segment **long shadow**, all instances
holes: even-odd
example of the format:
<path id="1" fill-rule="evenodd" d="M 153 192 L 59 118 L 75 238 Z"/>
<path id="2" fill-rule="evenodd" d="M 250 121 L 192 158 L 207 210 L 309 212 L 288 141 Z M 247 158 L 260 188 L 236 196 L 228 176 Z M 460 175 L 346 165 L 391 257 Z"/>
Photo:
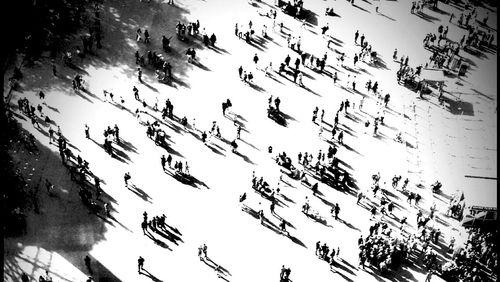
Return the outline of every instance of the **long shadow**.
<path id="1" fill-rule="evenodd" d="M 142 199 L 147 202 L 152 203 L 151 198 L 150 196 L 141 189 L 137 187 L 137 186 L 133 184 L 129 184 L 129 185 L 128 189 L 137 195 Z"/>
<path id="2" fill-rule="evenodd" d="M 112 156 L 113 158 L 118 160 L 124 163 L 130 163 L 131 161 L 130 157 L 124 152 L 120 150 L 115 147 L 113 147 L 112 150 Z"/>
<path id="3" fill-rule="evenodd" d="M 311 10 L 303 9 L 303 13 L 302 18 L 306 20 L 306 22 L 313 26 L 317 26 L 318 24 L 318 15 L 312 11 Z"/>
<path id="4" fill-rule="evenodd" d="M 394 21 L 396 20 L 384 14 L 380 13 L 378 14 L 392 21 Z"/>
<path id="5" fill-rule="evenodd" d="M 358 228 L 354 226 L 350 223 L 340 218 L 339 218 L 336 220 L 344 224 L 348 227 L 357 231 L 361 232 L 362 231 Z"/>
<path id="6" fill-rule="evenodd" d="M 260 86 L 254 83 L 250 82 L 248 82 L 248 86 L 249 86 L 253 89 L 259 92 L 264 93 L 266 92 L 266 90 Z"/>
<path id="7" fill-rule="evenodd" d="M 280 196 L 285 200 L 291 203 L 296 203 L 291 199 L 289 198 L 285 195 L 280 193 Z"/>
<path id="8" fill-rule="evenodd" d="M 351 151 L 361 156 L 363 156 L 363 155 L 359 153 L 359 152 L 348 145 L 344 143 L 342 146 L 349 150 L 350 151 Z"/>
<path id="9" fill-rule="evenodd" d="M 198 61 L 194 61 L 190 63 L 195 66 L 200 68 L 201 69 L 205 71 L 211 71 L 211 70 L 200 62 Z"/>
<path id="10" fill-rule="evenodd" d="M 200 189 L 201 188 L 197 186 L 202 186 L 208 188 L 206 189 L 210 189 L 204 182 L 191 175 L 189 175 L 182 173 L 182 174 L 175 172 L 173 173 L 167 170 L 166 173 L 174 178 L 180 182 L 187 185 L 191 186 L 195 188 Z"/>
<path id="11" fill-rule="evenodd" d="M 154 231 L 156 231 L 156 233 L 168 240 L 172 242 L 177 245 L 179 245 L 179 243 L 177 241 L 183 242 L 183 240 L 179 237 L 173 233 L 166 229 L 158 229 L 158 228 Z"/>
<path id="12" fill-rule="evenodd" d="M 144 269 L 141 269 L 143 270 L 139 273 L 145 276 L 150 278 L 151 279 L 155 282 L 161 282 L 163 281 L 159 279 L 153 275 L 148 271 Z"/>
<path id="13" fill-rule="evenodd" d="M 434 23 L 434 21 L 439 20 L 438 18 L 434 17 L 422 12 L 418 12 L 414 14 L 421 18 L 429 22 Z"/>
<path id="14" fill-rule="evenodd" d="M 345 167 L 351 169 L 349 170 L 353 170 L 352 166 L 351 166 L 347 163 L 341 159 L 339 158 L 337 158 L 337 159 L 339 163 L 340 164 Z"/>
<path id="15" fill-rule="evenodd" d="M 339 274 L 342 278 L 344 280 L 349 282 L 353 282 L 353 280 L 347 276 L 340 272 L 334 269 L 331 269 L 332 272 L 335 273 Z"/>
<path id="16" fill-rule="evenodd" d="M 230 55 L 230 53 L 225 49 L 218 46 L 213 45 L 215 46 L 210 45 L 209 48 L 209 49 L 213 50 L 217 53 L 221 54 L 222 53 Z"/>
<path id="17" fill-rule="evenodd" d="M 237 151 L 234 153 L 239 156 L 246 162 L 250 164 L 255 165 L 255 163 L 251 161 L 251 160 L 248 156 L 244 155 Z"/>
<path id="18" fill-rule="evenodd" d="M 429 11 L 430 10 L 434 12 L 438 13 L 442 15 L 450 15 L 450 13 L 446 11 L 442 10 L 438 7 L 429 7 Z"/>
<path id="19" fill-rule="evenodd" d="M 258 151 L 260 151 L 260 149 L 259 149 L 252 144 L 242 139 L 239 139 L 240 141 L 246 144 L 254 149 Z"/>
<path id="20" fill-rule="evenodd" d="M 217 148 L 217 147 L 220 148 L 218 145 L 211 143 L 213 144 L 210 144 L 206 143 L 205 145 L 213 152 L 222 156 L 225 156 L 225 154 L 218 149 Z M 211 146 L 214 145 L 216 146 Z"/>
<path id="21" fill-rule="evenodd" d="M 350 274 L 356 276 L 356 273 L 351 270 L 351 269 L 336 261 L 334 265 L 336 267 L 337 267 Z M 341 260 L 344 262 L 346 261 Z"/>
<path id="22" fill-rule="evenodd" d="M 117 144 L 124 149 L 124 150 L 134 152 L 132 153 L 137 153 L 137 148 L 131 143 L 127 141 L 126 141 L 122 138 L 120 138 L 119 142 Z"/>
<path id="23" fill-rule="evenodd" d="M 142 84 L 143 85 L 147 87 L 149 89 L 153 91 L 158 93 L 160 91 L 156 90 L 158 89 L 154 87 L 147 83 L 143 81 Z"/>
<path id="24" fill-rule="evenodd" d="M 147 230 L 145 235 L 151 239 L 157 245 L 165 249 L 172 251 L 172 249 L 164 242 L 154 237 L 153 234 L 151 234 L 149 230 Z"/>
<path id="25" fill-rule="evenodd" d="M 352 6 L 361 10 L 368 13 L 372 13 L 371 12 L 355 4 L 352 5 Z"/>

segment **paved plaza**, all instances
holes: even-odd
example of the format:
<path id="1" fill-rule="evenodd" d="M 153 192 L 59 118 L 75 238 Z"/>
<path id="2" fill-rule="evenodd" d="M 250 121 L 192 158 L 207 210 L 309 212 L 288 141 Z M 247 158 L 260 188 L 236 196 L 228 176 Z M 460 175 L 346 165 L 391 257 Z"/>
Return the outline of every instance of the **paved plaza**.
<path id="1" fill-rule="evenodd" d="M 392 236 L 401 240 L 408 234 L 417 234 L 416 214 L 419 210 L 428 215 L 433 204 L 437 209 L 428 225 L 441 231 L 439 242 L 431 244 L 439 262 L 445 263 L 453 254 L 445 252 L 453 236 L 457 246 L 467 240 L 467 233 L 458 220 L 447 215 L 448 203 L 457 190 L 463 192 L 466 206 L 497 207 L 497 9 L 485 5 L 477 7 L 477 23 L 488 15 L 488 26 L 477 24 L 481 30 L 494 32 L 493 48 L 483 48 L 475 54 L 461 50 L 459 55 L 469 66 L 465 76 L 457 76 L 457 69 L 444 76 L 442 70 L 422 69 L 445 84 L 442 100 L 436 85 L 429 83 L 431 92 L 420 98 L 416 91 L 397 82 L 400 56 L 408 57 L 411 68 L 427 64 L 432 53 L 422 45 L 427 34 L 436 33 L 440 24 L 449 28 L 447 39 L 456 43 L 469 32 L 456 23 L 464 5 L 439 2 L 437 11 L 426 7 L 419 13 L 409 13 L 413 2 L 404 0 L 304 1 L 307 17 L 304 22 L 284 13 L 274 1 L 184 0 L 119 1 L 107 0 L 99 5 L 103 47 L 83 57 L 73 56 L 73 69 L 63 63 L 62 54 L 81 44 L 80 36 L 89 32 L 86 28 L 61 44 L 55 63 L 58 74 L 54 77 L 48 51 L 30 66 L 22 67 L 23 77 L 17 90 L 5 89 L 6 99 L 22 129 L 34 135 L 39 152 L 32 154 L 21 144 L 14 141 L 8 153 L 33 192 L 39 211 L 27 213 L 27 231 L 22 235 L 4 238 L 4 281 L 19 281 L 24 271 L 33 282 L 48 269 L 54 281 L 86 281 L 90 275 L 96 281 L 279 281 L 282 265 L 291 269 L 290 281 L 425 281 L 428 272 L 423 264 L 423 253 L 413 253 L 409 261 L 383 274 L 374 266 L 359 267 L 359 236 L 368 237 L 370 227 L 377 221 L 387 222 Z M 49 128 L 62 134 L 73 154 L 88 162 L 91 173 L 99 178 L 103 194 L 96 202 L 101 211 L 94 213 L 82 203 L 79 185 L 61 161 L 57 142 L 49 140 Z M 337 147 L 338 171 L 346 172 L 350 179 L 345 190 L 320 180 L 314 170 L 319 150 L 326 154 L 331 146 Z M 145 55 L 148 50 L 159 52 L 172 66 L 173 79 L 167 83 L 158 82 L 153 66 L 145 65 L 140 83 L 134 53 Z M 294 82 L 291 69 L 301 54 L 287 46 L 289 34 L 294 40 L 301 36 L 301 51 L 320 59 L 327 55 L 324 71 L 300 63 L 303 87 Z M 379 194 L 372 193 L 373 175 L 380 173 L 379 185 L 394 207 L 393 216 L 371 215 L 371 207 L 381 208 Z M 300 180 L 291 178 L 287 169 L 277 163 L 278 154 L 285 153 L 312 184 L 318 182 L 318 194 Z M 361 47 L 353 41 L 357 29 L 376 53 L 377 63 L 352 62 Z M 31 105 L 43 104 L 43 115 L 51 118 L 51 123 L 40 121 L 37 127 L 17 106 L 26 97 Z M 166 214 L 167 231 L 142 233 L 143 212 L 150 218 Z M 201 33 L 182 41 L 176 34 L 176 23 L 191 23 L 199 21 Z M 339 251 L 332 267 L 314 253 L 317 241 Z M 104 151 L 104 130 L 118 126 L 120 143 L 113 142 L 114 158 Z M 267 182 L 276 200 L 273 214 L 269 195 L 252 189 L 252 175 Z M 162 169 L 162 154 L 189 166 L 189 177 L 170 168 Z M 165 134 L 166 145 L 160 145 L 147 135 L 148 125 L 156 121 Z M 348 98 L 351 106 L 338 114 L 337 134 L 343 131 L 343 145 L 331 133 L 338 108 Z M 235 24 L 246 31 L 251 20 L 254 33 L 251 44 L 235 35 Z M 400 186 L 408 178 L 407 190 L 422 195 L 418 205 L 410 205 Z M 268 108 L 278 96 L 282 125 L 268 117 Z M 380 97 L 390 93 L 388 106 L 364 85 L 378 81 Z M 309 169 L 298 163 L 298 154 L 306 152 L 314 157 Z M 207 47 L 199 36 L 204 33 L 218 37 L 214 47 Z M 162 118 L 162 110 L 167 99 L 173 104 L 173 118 Z M 148 30 L 152 42 L 136 41 L 136 30 Z M 237 71 L 240 66 L 254 77 L 251 83 L 242 82 Z M 72 79 L 78 74 L 82 75 L 84 91 L 72 89 Z M 188 47 L 196 50 L 196 62 L 189 62 L 185 54 Z M 201 261 L 197 250 L 205 243 L 209 257 Z M 170 37 L 170 53 L 162 50 L 162 36 Z M 384 119 L 375 135 L 373 121 L 383 112 Z M 219 126 L 221 137 L 209 136 L 214 122 Z M 433 193 L 431 186 L 438 179 L 442 184 L 441 193 Z M 137 258 L 145 258 L 143 273 L 137 273 Z M 279 66 L 290 55 L 290 66 L 280 73 Z M 397 189 L 391 186 L 394 175 L 403 176 Z M 223 115 L 221 106 L 228 98 L 232 104 Z M 330 210 L 338 203 L 340 210 L 336 220 Z M 400 219 L 409 218 L 404 233 L 400 229 Z M 310 203 L 310 217 L 302 211 L 305 202 Z M 91 260 L 92 274 L 83 260 L 88 255 Z M 272 9 L 277 11 L 276 21 L 267 15 Z M 284 218 L 288 235 L 279 230 Z M 367 196 L 357 205 L 359 190 Z M 319 107 L 318 118 L 312 122 L 314 108 Z M 134 99 L 133 86 L 138 88 L 140 99 Z M 325 15 L 325 9 L 334 7 L 334 15 Z M 102 207 L 106 202 L 111 213 L 108 217 Z M 55 186 L 47 192 L 46 178 Z M 346 56 L 342 67 L 338 59 L 343 52 Z M 131 174 L 126 187 L 123 174 Z M 236 139 L 238 124 L 241 128 L 240 139 Z M 85 135 L 85 125 L 89 127 L 89 139 Z M 38 97 L 41 90 L 46 94 L 43 100 Z M 402 142 L 394 140 L 400 131 Z M 263 223 L 257 211 L 263 210 Z M 443 279 L 436 274 L 431 281 Z M 238 145 L 233 153 L 232 140 Z M 203 131 L 209 140 L 203 142 Z M 449 22 L 452 12 L 457 17 Z M 322 27 L 330 27 L 322 35 Z M 397 48 L 397 60 L 392 59 Z M 185 116 L 187 125 L 180 123 Z"/>

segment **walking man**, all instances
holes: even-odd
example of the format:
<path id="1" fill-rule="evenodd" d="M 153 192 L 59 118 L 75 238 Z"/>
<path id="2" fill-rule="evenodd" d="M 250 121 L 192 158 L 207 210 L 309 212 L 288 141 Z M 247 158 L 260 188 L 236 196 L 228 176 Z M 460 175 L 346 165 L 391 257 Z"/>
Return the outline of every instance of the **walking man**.
<path id="1" fill-rule="evenodd" d="M 161 159 L 161 163 L 163 171 L 165 171 L 165 166 L 167 161 L 164 155 L 162 155 Z"/>
<path id="2" fill-rule="evenodd" d="M 85 124 L 85 135 L 87 139 L 90 139 L 89 130 L 89 128 L 87 124 Z"/>
<path id="3" fill-rule="evenodd" d="M 89 255 L 85 256 L 84 261 L 86 266 L 89 273 L 91 274 L 93 273 L 91 267 L 91 260 L 89 256 L 87 256 Z"/>
<path id="4" fill-rule="evenodd" d="M 342 146 L 343 144 L 343 131 L 341 131 L 338 136 L 338 141 Z"/>
<path id="5" fill-rule="evenodd" d="M 138 271 L 139 275 L 141 272 L 142 269 L 143 271 L 144 261 L 145 261 L 144 258 L 143 259 L 140 255 L 139 257 L 138 262 Z"/>
<path id="6" fill-rule="evenodd" d="M 142 72 L 141 68 L 138 68 L 138 79 L 140 83 L 144 82 L 142 80 Z"/>

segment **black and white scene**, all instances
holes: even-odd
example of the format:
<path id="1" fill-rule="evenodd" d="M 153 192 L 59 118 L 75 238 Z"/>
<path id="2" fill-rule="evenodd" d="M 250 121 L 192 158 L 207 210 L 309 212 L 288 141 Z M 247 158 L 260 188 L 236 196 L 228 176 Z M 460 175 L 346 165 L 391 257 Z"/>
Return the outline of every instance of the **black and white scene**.
<path id="1" fill-rule="evenodd" d="M 497 0 L 17 0 L 5 1 L 3 38 L 2 67 L 2 97 L 0 104 L 0 167 L 2 183 L 3 282 L 322 282 L 493 282 L 498 280 L 499 227 L 497 197 Z"/>

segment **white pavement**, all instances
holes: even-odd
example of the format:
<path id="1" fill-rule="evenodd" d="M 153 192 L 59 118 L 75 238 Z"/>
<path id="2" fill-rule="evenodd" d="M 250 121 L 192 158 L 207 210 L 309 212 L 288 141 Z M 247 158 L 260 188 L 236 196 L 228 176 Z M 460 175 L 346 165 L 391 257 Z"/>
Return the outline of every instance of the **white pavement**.
<path id="1" fill-rule="evenodd" d="M 72 150 L 89 162 L 91 171 L 104 180 L 103 188 L 114 200 L 111 224 L 85 212 L 77 195 L 77 188 L 58 161 L 57 149 L 42 132 L 34 129 L 29 120 L 18 119 L 45 147 L 38 162 L 31 161 L 36 169 L 46 166 L 39 174 L 56 184 L 56 198 L 42 197 L 42 214 L 30 216 L 28 233 L 25 237 L 4 239 L 6 250 L 4 268 L 6 281 L 17 281 L 21 270 L 37 278 L 48 266 L 56 281 L 84 281 L 86 274 L 83 258 L 88 252 L 100 266 L 95 280 L 148 281 L 151 277 L 137 274 L 137 256 L 146 258 L 145 267 L 156 279 L 163 281 L 219 281 L 215 271 L 197 258 L 197 247 L 207 243 L 209 257 L 227 270 L 225 278 L 230 281 L 278 281 L 282 264 L 290 267 L 292 281 L 424 281 L 425 272 L 414 266 L 408 266 L 388 278 L 380 277 L 376 271 L 358 269 L 357 237 L 368 235 L 369 211 L 357 205 L 355 197 L 322 184 L 318 187 L 324 200 L 312 196 L 311 191 L 296 181 L 284 176 L 289 185 L 280 184 L 283 204 L 276 207 L 276 213 L 294 226 L 287 228 L 296 240 L 292 240 L 261 225 L 257 219 L 242 210 L 237 198 L 245 191 L 247 195 L 246 205 L 256 210 L 261 202 L 267 219 L 278 226 L 278 219 L 269 213 L 269 202 L 251 190 L 252 170 L 276 188 L 281 170 L 271 158 L 284 151 L 297 163 L 297 153 L 308 152 L 317 155 L 318 150 L 327 151 L 329 144 L 318 136 L 319 127 L 310 121 L 315 106 L 325 109 L 325 121 L 331 124 L 341 101 L 348 99 L 356 104 L 351 120 L 340 114 L 339 121 L 348 148 L 340 146 L 337 155 L 360 189 L 369 189 L 372 174 L 380 172 L 388 187 L 394 174 L 410 177 L 411 188 L 420 182 L 427 186 L 437 179 L 441 180 L 445 195 L 462 188 L 468 200 L 477 195 L 476 202 L 496 206 L 496 150 L 497 54 L 486 54 L 481 59 L 467 55 L 476 64 L 461 86 L 447 80 L 447 90 L 463 93 L 461 99 L 473 104 L 473 115 L 455 115 L 437 105 L 437 96 L 419 101 L 416 94 L 397 84 L 395 73 L 399 65 L 391 60 L 393 51 L 410 56 L 411 67 L 426 62 L 431 54 L 423 48 L 422 41 L 427 33 L 436 31 L 440 24 L 449 25 L 449 37 L 459 40 L 466 31 L 448 23 L 448 16 L 424 9 L 434 20 L 428 21 L 410 14 L 411 1 L 356 1 L 356 7 L 345 1 L 305 1 L 304 7 L 313 11 L 318 24 L 302 29 L 299 22 L 279 11 L 277 19 L 287 27 L 284 31 L 302 36 L 302 49 L 320 58 L 328 51 L 327 70 L 332 73 L 337 69 L 341 84 L 345 85 L 347 70 L 336 66 L 336 52 L 328 49 L 319 28 L 328 22 L 331 29 L 326 33 L 338 39 L 331 47 L 346 54 L 346 64 L 352 68 L 352 56 L 359 47 L 354 45 L 354 33 L 358 28 L 388 67 L 378 69 L 361 63 L 356 86 L 364 96 L 368 79 L 379 82 L 382 94 L 391 93 L 390 108 L 380 129 L 382 138 L 371 137 L 372 126 L 366 135 L 363 122 L 377 114 L 376 98 L 368 93 L 361 113 L 356 109 L 362 95 L 348 92 L 334 85 L 331 78 L 300 66 L 305 73 L 303 81 L 309 91 L 274 73 L 274 79 L 266 78 L 261 70 L 255 70 L 252 58 L 256 52 L 260 59 L 258 68 L 262 69 L 271 61 L 276 69 L 289 53 L 293 62 L 298 55 L 287 47 L 286 37 L 272 30 L 272 20 L 259 15 L 274 7 L 270 0 L 251 5 L 245 1 L 175 1 L 176 5 L 109 0 L 103 8 L 104 48 L 98 57 L 85 58 L 81 65 L 89 93 L 77 94 L 70 88 L 74 70 L 60 66 L 64 78 L 53 78 L 46 58 L 35 67 L 24 69 L 23 93 L 12 92 L 11 105 L 17 105 L 17 99 L 27 97 L 34 104 L 40 103 L 36 94 L 41 88 L 46 94 L 46 114 L 60 126 L 64 135 L 77 150 Z M 181 119 L 185 115 L 190 123 L 196 118 L 196 129 L 209 132 L 213 120 L 217 122 L 225 139 L 232 141 L 236 134 L 233 122 L 221 115 L 221 103 L 229 98 L 233 105 L 230 109 L 244 125 L 238 150 L 242 156 L 232 154 L 229 144 L 215 139 L 217 154 L 176 122 L 166 121 L 160 125 L 166 131 L 174 160 L 188 161 L 191 174 L 206 185 L 184 185 L 162 171 L 160 157 L 169 153 L 146 137 L 146 130 L 130 112 L 103 101 L 102 89 L 123 97 L 127 108 L 132 112 L 143 106 L 133 99 L 132 88 L 135 84 L 150 106 L 158 97 L 160 109 L 168 98 L 174 105 L 174 114 Z M 137 82 L 133 53 L 138 49 L 144 54 L 146 47 L 133 41 L 136 28 L 147 28 L 153 38 L 151 49 L 159 50 L 162 32 L 173 36 L 173 72 L 182 82 L 172 87 L 156 82 L 151 70 L 144 70 L 145 85 Z M 215 32 L 220 51 L 204 48 L 195 49 L 202 67 L 185 64 L 184 51 L 191 46 L 175 39 L 174 28 L 176 21 L 198 20 L 209 36 Z M 163 248 L 142 234 L 140 225 L 144 210 L 151 216 L 167 214 L 167 223 L 180 231 L 182 240 L 176 244 L 157 235 L 168 247 Z M 119 125 L 121 138 L 129 144 L 123 151 L 123 161 L 111 158 L 97 145 L 103 142 L 102 131 L 115 124 Z M 263 46 L 253 47 L 233 35 L 235 23 L 246 25 L 251 19 L 258 35 L 264 23 L 270 37 Z M 316 240 L 340 248 L 341 266 L 334 272 L 313 254 Z M 288 127 L 280 126 L 266 116 L 269 95 L 281 98 L 280 110 L 290 116 Z M 408 206 L 402 194 L 394 191 L 397 217 L 407 216 L 413 229 L 416 209 Z M 441 204 L 437 217 L 452 224 L 441 226 L 445 242 L 460 232 L 457 223 L 444 215 L 445 205 Z M 327 219 L 324 225 L 305 217 L 300 210 L 306 196 L 310 198 L 312 208 Z M 257 89 L 244 85 L 238 78 L 237 70 L 240 65 L 254 73 Z M 123 186 L 124 172 L 131 172 L 131 182 L 144 192 L 142 198 Z M 335 220 L 330 216 L 328 202 L 341 204 L 340 216 L 347 224 Z M 419 190 L 423 197 L 422 206 L 427 212 L 434 199 L 428 190 Z M 493 177 L 479 187 L 463 175 Z M 412 147 L 391 140 L 401 130 Z M 325 7 L 334 7 L 339 17 L 324 17 Z M 459 14 L 456 8 L 439 2 L 441 9 Z M 84 124 L 89 124 L 92 141 L 85 138 Z M 325 139 L 331 139 L 330 126 L 323 124 Z M 488 22 L 496 24 L 496 10 Z M 375 5 L 380 5 L 380 14 L 374 13 Z M 142 115 L 152 123 L 154 117 Z M 19 151 L 19 160 L 27 160 Z M 160 114 L 147 110 L 159 119 Z M 273 153 L 266 152 L 271 144 Z"/>

